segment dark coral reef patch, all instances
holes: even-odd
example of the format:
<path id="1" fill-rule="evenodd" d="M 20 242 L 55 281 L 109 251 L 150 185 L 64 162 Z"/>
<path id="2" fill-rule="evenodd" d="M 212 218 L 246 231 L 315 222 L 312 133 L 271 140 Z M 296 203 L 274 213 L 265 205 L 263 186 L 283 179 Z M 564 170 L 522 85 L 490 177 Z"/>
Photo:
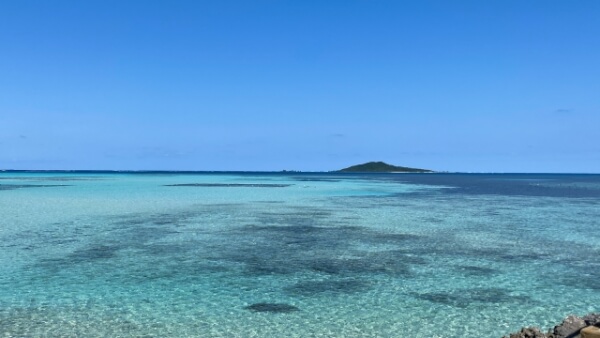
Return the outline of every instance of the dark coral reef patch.
<path id="1" fill-rule="evenodd" d="M 300 309 L 295 306 L 283 303 L 256 303 L 243 308 L 255 312 L 281 313 L 287 313 L 299 311 Z"/>

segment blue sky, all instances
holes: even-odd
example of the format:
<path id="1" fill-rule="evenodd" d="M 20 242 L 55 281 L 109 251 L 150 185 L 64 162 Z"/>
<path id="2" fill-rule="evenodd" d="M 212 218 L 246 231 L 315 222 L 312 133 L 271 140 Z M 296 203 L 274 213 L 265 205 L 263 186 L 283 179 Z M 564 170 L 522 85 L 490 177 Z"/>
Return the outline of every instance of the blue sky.
<path id="1" fill-rule="evenodd" d="M 372 160 L 439 170 L 478 172 L 600 172 L 600 1 L 507 0 L 495 1 L 52 1 L 0 1 L 0 168 L 11 169 L 302 170 L 332 170 Z"/>

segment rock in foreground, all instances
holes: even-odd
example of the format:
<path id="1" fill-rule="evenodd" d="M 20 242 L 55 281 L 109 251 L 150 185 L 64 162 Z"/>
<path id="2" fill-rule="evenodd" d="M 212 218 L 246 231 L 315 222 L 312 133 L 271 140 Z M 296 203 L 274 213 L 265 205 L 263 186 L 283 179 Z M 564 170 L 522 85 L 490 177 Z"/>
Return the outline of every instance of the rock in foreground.
<path id="1" fill-rule="evenodd" d="M 539 328 L 531 327 L 522 328 L 519 332 L 510 334 L 509 336 L 504 336 L 503 338 L 600 338 L 600 336 L 595 336 L 594 330 L 585 330 L 591 333 L 585 333 L 583 337 L 580 333 L 581 330 L 589 326 L 594 326 L 600 328 L 600 314 L 589 314 L 581 318 L 573 315 L 568 316 L 562 323 L 556 326 L 551 330 L 546 333 L 541 332 Z"/>

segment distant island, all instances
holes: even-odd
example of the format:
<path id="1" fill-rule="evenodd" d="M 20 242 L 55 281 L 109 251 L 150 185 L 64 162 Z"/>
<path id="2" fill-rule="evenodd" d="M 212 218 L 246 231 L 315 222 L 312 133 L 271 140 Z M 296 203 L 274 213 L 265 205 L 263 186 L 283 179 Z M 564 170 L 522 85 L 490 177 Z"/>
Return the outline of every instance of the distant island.
<path id="1" fill-rule="evenodd" d="M 432 170 L 428 170 L 424 169 L 396 166 L 392 165 L 379 161 L 380 162 L 370 162 L 362 164 L 351 166 L 337 171 L 340 172 L 391 172 L 414 173 L 424 173 L 433 172 Z"/>

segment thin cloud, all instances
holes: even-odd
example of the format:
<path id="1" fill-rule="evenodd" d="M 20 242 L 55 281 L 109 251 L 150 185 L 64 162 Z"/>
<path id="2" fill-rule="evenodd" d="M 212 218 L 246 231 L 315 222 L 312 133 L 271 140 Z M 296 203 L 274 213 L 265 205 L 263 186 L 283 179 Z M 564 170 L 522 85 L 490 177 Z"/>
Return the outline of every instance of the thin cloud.
<path id="1" fill-rule="evenodd" d="M 559 114 L 571 114 L 573 113 L 573 109 L 559 108 L 554 111 L 554 113 Z"/>

